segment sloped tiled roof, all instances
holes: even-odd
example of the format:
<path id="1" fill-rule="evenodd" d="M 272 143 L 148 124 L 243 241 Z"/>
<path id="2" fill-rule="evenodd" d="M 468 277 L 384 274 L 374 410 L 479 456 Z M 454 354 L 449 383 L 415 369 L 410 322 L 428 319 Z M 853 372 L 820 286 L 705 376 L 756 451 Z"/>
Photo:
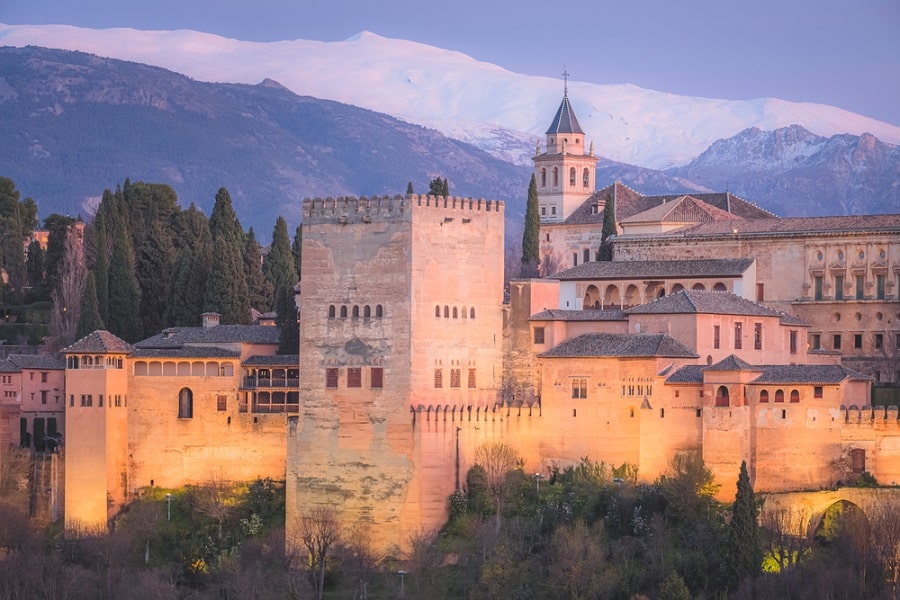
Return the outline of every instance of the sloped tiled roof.
<path id="1" fill-rule="evenodd" d="M 239 352 L 211 346 L 185 346 L 178 348 L 135 348 L 133 355 L 134 358 L 236 358 L 240 356 Z"/>
<path id="2" fill-rule="evenodd" d="M 279 344 L 280 328 L 272 326 L 248 325 L 218 325 L 213 327 L 175 327 L 167 329 L 156 335 L 136 343 L 135 348 L 175 348 L 191 344 L 196 345 L 230 343 L 270 344 Z"/>
<path id="3" fill-rule="evenodd" d="M 706 370 L 719 371 L 762 371 L 762 368 L 753 366 L 734 354 L 732 354 L 715 364 L 708 366 Z"/>
<path id="4" fill-rule="evenodd" d="M 540 357 L 555 358 L 600 357 L 659 357 L 682 358 L 695 358 L 699 356 L 679 341 L 665 334 L 626 334 L 588 333 L 564 342 L 552 349 L 539 355 Z"/>
<path id="5" fill-rule="evenodd" d="M 570 133 L 584 134 L 578 122 L 570 103 L 567 95 L 564 95 L 560 106 L 550 126 L 545 134 Z"/>
<path id="6" fill-rule="evenodd" d="M 729 292 L 682 290 L 673 294 L 654 300 L 649 303 L 632 307 L 625 311 L 630 314 L 683 314 L 687 313 L 740 315 L 755 316 L 773 316 L 782 317 L 784 313 L 773 310 L 763 305 L 746 299 Z"/>
<path id="7" fill-rule="evenodd" d="M 617 309 L 596 309 L 574 310 L 550 309 L 535 314 L 530 317 L 530 321 L 622 321 L 627 320 L 627 316 L 623 310 Z"/>
<path id="8" fill-rule="evenodd" d="M 8 359 L 0 359 L 0 372 L 9 373 L 16 373 L 21 372 L 21 368 Z"/>
<path id="9" fill-rule="evenodd" d="M 734 220 L 740 218 L 732 214 L 687 195 L 684 195 L 670 202 L 665 202 L 652 208 L 623 219 L 618 219 L 621 224 L 633 223 L 662 222 L 690 223 Z"/>
<path id="10" fill-rule="evenodd" d="M 737 259 L 674 260 L 670 261 L 657 260 L 651 261 L 598 261 L 584 263 L 553 275 L 551 279 L 568 280 L 590 280 L 640 278 L 656 278 L 660 279 L 689 277 L 693 278 L 706 277 L 741 277 L 753 263 L 753 258 Z"/>
<path id="11" fill-rule="evenodd" d="M 666 384 L 703 384 L 703 372 L 706 367 L 703 365 L 685 365 L 680 368 L 669 376 L 666 380 Z"/>
<path id="12" fill-rule="evenodd" d="M 133 352 L 133 347 L 108 331 L 104 330 L 97 330 L 80 339 L 61 351 L 64 353 L 82 353 L 101 354 L 114 353 L 118 354 L 123 353 L 127 354 Z"/>
<path id="13" fill-rule="evenodd" d="M 849 232 L 864 233 L 900 232 L 900 214 L 884 214 L 880 215 L 862 215 L 760 219 L 743 221 L 739 224 L 718 222 L 702 223 L 680 229 L 669 235 L 677 235 L 683 237 L 697 237 L 727 235 L 735 235 L 734 228 L 738 228 L 737 235 L 744 236 L 754 236 L 776 234 L 794 234 L 798 235 L 809 234 L 821 235 L 830 233 L 845 234 Z"/>
<path id="14" fill-rule="evenodd" d="M 248 357 L 242 364 L 244 366 L 276 366 L 299 367 L 299 355 L 256 355 Z"/>
<path id="15" fill-rule="evenodd" d="M 44 370 L 65 370 L 66 366 L 65 361 L 60 358 L 54 356 L 38 354 L 31 355 L 25 354 L 14 354 L 9 356 L 9 360 L 23 369 Z"/>
<path id="16" fill-rule="evenodd" d="M 872 377 L 865 375 L 841 365 L 768 365 L 761 367 L 765 372 L 751 383 L 756 384 L 779 384 L 783 385 L 794 384 L 835 384 L 845 380 L 871 380 Z"/>

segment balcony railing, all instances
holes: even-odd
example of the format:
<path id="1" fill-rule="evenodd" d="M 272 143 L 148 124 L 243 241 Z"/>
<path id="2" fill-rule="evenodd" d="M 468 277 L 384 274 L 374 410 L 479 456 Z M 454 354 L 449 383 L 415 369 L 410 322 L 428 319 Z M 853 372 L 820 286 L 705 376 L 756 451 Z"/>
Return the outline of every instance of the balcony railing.
<path id="1" fill-rule="evenodd" d="M 244 377 L 242 384 L 242 389 L 281 388 L 286 388 L 299 389 L 299 378 L 266 378 Z"/>

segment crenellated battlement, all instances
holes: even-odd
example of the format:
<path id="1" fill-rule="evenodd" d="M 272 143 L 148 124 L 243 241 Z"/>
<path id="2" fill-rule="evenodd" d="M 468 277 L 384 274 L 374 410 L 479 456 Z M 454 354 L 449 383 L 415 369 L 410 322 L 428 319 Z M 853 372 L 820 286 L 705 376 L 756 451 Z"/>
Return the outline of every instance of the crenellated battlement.
<path id="1" fill-rule="evenodd" d="M 538 402 L 531 405 L 523 404 L 500 403 L 488 405 L 468 404 L 424 405 L 410 406 L 413 426 L 418 421 L 439 421 L 462 422 L 471 421 L 475 422 L 501 420 L 505 417 L 518 416 L 541 416 L 541 407 Z"/>
<path id="2" fill-rule="evenodd" d="M 843 414 L 845 424 L 850 425 L 885 425 L 896 426 L 900 430 L 900 410 L 895 406 L 864 406 L 860 407 L 856 405 L 847 406 L 841 405 L 840 410 Z"/>
<path id="3" fill-rule="evenodd" d="M 409 217 L 414 211 L 434 209 L 453 210 L 463 213 L 503 213 L 504 201 L 456 197 L 445 197 L 429 195 L 413 195 L 403 196 L 335 197 L 303 199 L 303 222 L 307 224 L 335 223 L 343 225 L 357 223 L 368 223 L 376 220 L 383 221 L 402 220 Z"/>

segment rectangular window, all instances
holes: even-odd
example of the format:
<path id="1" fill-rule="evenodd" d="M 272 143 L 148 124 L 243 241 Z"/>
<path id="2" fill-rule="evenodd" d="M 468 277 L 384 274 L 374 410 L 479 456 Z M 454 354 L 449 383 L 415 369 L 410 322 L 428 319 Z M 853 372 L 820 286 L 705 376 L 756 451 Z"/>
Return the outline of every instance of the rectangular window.
<path id="1" fill-rule="evenodd" d="M 586 263 L 590 262 L 590 250 L 588 249 L 584 249 L 583 252 L 583 258 L 582 263 Z"/>
<path id="2" fill-rule="evenodd" d="M 855 279 L 856 283 L 856 290 L 855 297 L 858 301 L 864 299 L 864 275 L 857 275 Z"/>
<path id="3" fill-rule="evenodd" d="M 224 395 L 217 395 L 216 399 L 217 401 L 217 411 L 222 412 L 227 410 L 227 397 Z"/>
<path id="4" fill-rule="evenodd" d="M 326 388 L 338 388 L 338 368 L 326 368 Z"/>
<path id="5" fill-rule="evenodd" d="M 835 300 L 844 300 L 844 277 L 841 275 L 835 275 Z"/>
<path id="6" fill-rule="evenodd" d="M 797 331 L 791 330 L 789 334 L 789 351 L 792 355 L 797 353 Z"/>
<path id="7" fill-rule="evenodd" d="M 899 349 L 900 349 L 900 333 L 898 333 L 897 335 L 896 333 L 895 343 L 895 347 Z"/>
<path id="8" fill-rule="evenodd" d="M 822 276 L 813 276 L 814 288 L 814 300 L 823 300 L 823 280 Z"/>
<path id="9" fill-rule="evenodd" d="M 70 395 L 70 407 L 74 407 L 74 403 L 75 399 L 74 400 L 74 395 Z"/>
<path id="10" fill-rule="evenodd" d="M 879 350 L 883 348 L 883 334 L 877 332 L 874 336 L 874 349 Z"/>
<path id="11" fill-rule="evenodd" d="M 556 215 L 556 206 L 551 206 L 551 215 Z"/>
<path id="12" fill-rule="evenodd" d="M 100 394 L 98 400 L 98 405 L 99 407 L 103 407 L 104 405 L 104 399 L 102 394 Z"/>
<path id="13" fill-rule="evenodd" d="M 742 349 L 742 323 L 738 322 L 734 324 L 734 349 Z"/>
<path id="14" fill-rule="evenodd" d="M 358 367 L 352 367 L 347 369 L 347 388 L 360 388 L 362 385 L 362 369 Z"/>
<path id="15" fill-rule="evenodd" d="M 814 398 L 819 399 L 823 398 L 823 387 L 821 386 L 814 386 Z"/>
<path id="16" fill-rule="evenodd" d="M 572 380 L 572 399 L 587 399 L 587 380 L 583 378 L 577 378 Z"/>
<path id="17" fill-rule="evenodd" d="M 541 216 L 546 216 L 546 208 L 547 207 L 543 206 L 541 208 Z"/>
<path id="18" fill-rule="evenodd" d="M 573 255 L 573 266 L 577 266 L 578 264 L 578 256 L 577 252 L 573 252 L 572 257 Z"/>
<path id="19" fill-rule="evenodd" d="M 461 369 L 451 369 L 451 375 L 450 388 L 461 388 Z"/>
<path id="20" fill-rule="evenodd" d="M 880 300 L 885 299 L 885 275 L 879 273 L 876 277 L 876 298 Z"/>
<path id="21" fill-rule="evenodd" d="M 762 323 L 754 323 L 754 349 L 758 350 L 762 350 Z"/>
<path id="22" fill-rule="evenodd" d="M 720 326 L 715 324 L 714 329 L 714 338 L 713 342 L 714 346 L 714 349 L 719 349 L 720 347 Z"/>
<path id="23" fill-rule="evenodd" d="M 472 368 L 468 370 L 468 389 L 476 389 L 476 369 Z"/>
<path id="24" fill-rule="evenodd" d="M 544 327 L 534 327 L 534 344 L 545 344 L 545 331 Z"/>
<path id="25" fill-rule="evenodd" d="M 821 350 L 821 338 L 820 334 L 811 334 L 811 346 L 813 350 Z"/>
<path id="26" fill-rule="evenodd" d="M 435 369 L 434 374 L 434 388 L 443 388 L 443 382 L 442 369 Z"/>
<path id="27" fill-rule="evenodd" d="M 46 383 L 48 380 L 48 373 L 46 372 L 42 372 L 41 375 L 41 381 L 42 383 Z"/>
<path id="28" fill-rule="evenodd" d="M 42 389 L 41 394 L 41 404 L 47 404 L 48 391 Z"/>
<path id="29" fill-rule="evenodd" d="M 762 283 L 757 283 L 756 286 L 756 299 L 759 303 L 764 301 L 764 284 Z"/>
<path id="30" fill-rule="evenodd" d="M 114 401 L 115 407 L 121 407 L 122 405 L 122 400 L 121 395 L 115 395 L 115 403 Z"/>
<path id="31" fill-rule="evenodd" d="M 862 334 L 854 334 L 854 349 L 862 349 L 862 338 L 863 338 Z"/>
<path id="32" fill-rule="evenodd" d="M 835 334 L 833 337 L 833 349 L 836 350 L 840 350 L 841 348 L 841 344 L 842 340 L 840 334 Z"/>
<path id="33" fill-rule="evenodd" d="M 370 371 L 370 384 L 371 388 L 383 388 L 383 367 L 373 367 Z"/>

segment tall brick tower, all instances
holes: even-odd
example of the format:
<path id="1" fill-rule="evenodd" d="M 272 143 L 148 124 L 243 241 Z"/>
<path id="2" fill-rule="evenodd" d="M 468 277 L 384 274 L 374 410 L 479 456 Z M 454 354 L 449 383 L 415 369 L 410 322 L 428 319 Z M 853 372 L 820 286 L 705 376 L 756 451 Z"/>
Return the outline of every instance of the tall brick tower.
<path id="1" fill-rule="evenodd" d="M 561 223 L 594 192 L 597 160 L 592 149 L 585 148 L 584 133 L 580 126 L 570 103 L 566 84 L 562 101 L 556 114 L 546 133 L 546 151 L 541 154 L 539 146 L 533 159 L 535 171 L 535 178 L 538 188 L 540 219 L 542 223 Z"/>
<path id="2" fill-rule="evenodd" d="M 443 523 L 447 496 L 455 487 L 452 427 L 440 442 L 422 441 L 415 413 L 421 408 L 494 405 L 500 385 L 502 365 L 502 293 L 504 204 L 496 201 L 409 195 L 405 197 L 316 199 L 303 202 L 303 283 L 300 340 L 300 417 L 289 420 L 287 470 L 288 528 L 310 506 L 325 505 L 341 509 L 345 523 L 362 521 L 371 527 L 374 541 L 381 547 L 404 546 L 410 534 Z"/>
<path id="3" fill-rule="evenodd" d="M 130 345 L 107 331 L 95 331 L 62 351 L 66 357 L 66 412 L 67 438 L 65 446 L 66 465 L 65 488 L 65 519 L 67 527 L 103 528 L 124 503 L 127 489 L 127 399 L 128 380 L 125 359 L 133 350 Z"/>

